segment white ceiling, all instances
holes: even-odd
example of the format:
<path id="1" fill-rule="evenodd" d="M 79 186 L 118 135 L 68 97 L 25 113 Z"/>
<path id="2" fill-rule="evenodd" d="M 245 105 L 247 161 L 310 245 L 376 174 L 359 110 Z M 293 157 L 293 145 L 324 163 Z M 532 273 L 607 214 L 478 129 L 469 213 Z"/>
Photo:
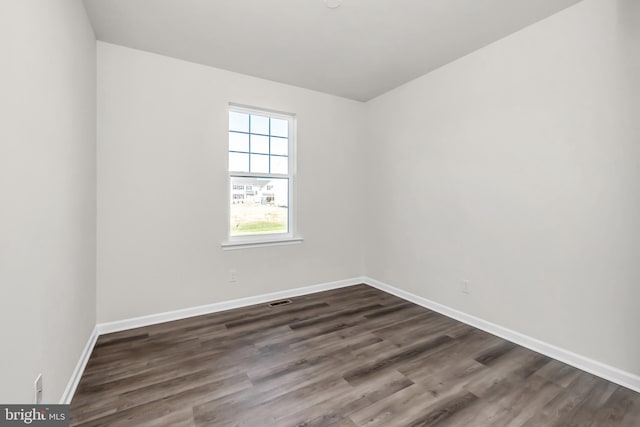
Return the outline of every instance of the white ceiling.
<path id="1" fill-rule="evenodd" d="M 322 0 L 85 0 L 87 10 L 99 40 L 143 50 L 358 100 L 366 101 L 580 1 L 576 0 L 343 0 L 341 7 L 328 9 Z"/>

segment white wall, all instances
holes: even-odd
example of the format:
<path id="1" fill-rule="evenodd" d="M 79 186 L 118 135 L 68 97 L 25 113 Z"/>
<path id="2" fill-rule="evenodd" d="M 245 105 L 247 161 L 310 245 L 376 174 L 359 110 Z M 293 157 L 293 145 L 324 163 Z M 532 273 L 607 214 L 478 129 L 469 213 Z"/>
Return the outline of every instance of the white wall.
<path id="1" fill-rule="evenodd" d="M 98 42 L 98 236 L 97 263 L 98 322 L 105 322 L 358 276 L 363 269 L 360 229 L 363 185 L 360 145 L 364 109 L 360 103 L 149 53 Z M 296 245 L 223 251 L 220 245 L 227 237 L 227 175 L 226 171 L 228 102 L 296 113 L 298 122 L 298 224 L 304 243 Z M 230 269 L 237 270 L 237 283 L 228 283 Z"/>
<path id="2" fill-rule="evenodd" d="M 640 373 L 640 261 L 640 100 L 640 6 L 636 0 L 585 0 L 577 5 L 375 99 L 368 104 L 369 144 L 373 149 L 369 158 L 368 229 L 378 231 L 367 235 L 367 275 L 460 310 L 633 373 Z M 465 279 L 470 281 L 471 295 L 461 294 L 459 285 Z"/>
<path id="3" fill-rule="evenodd" d="M 44 401 L 57 403 L 95 324 L 95 104 L 96 49 L 94 36 L 80 0 L 3 0 L 0 4 L 0 199 L 0 401 L 4 403 L 33 403 L 33 382 L 39 372 L 43 373 Z"/>

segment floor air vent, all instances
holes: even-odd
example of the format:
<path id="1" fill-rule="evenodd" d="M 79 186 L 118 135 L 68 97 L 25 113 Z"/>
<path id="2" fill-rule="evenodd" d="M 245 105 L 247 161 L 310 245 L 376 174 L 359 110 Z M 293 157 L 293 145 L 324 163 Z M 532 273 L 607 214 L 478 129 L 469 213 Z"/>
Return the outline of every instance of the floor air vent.
<path id="1" fill-rule="evenodd" d="M 283 305 L 290 304 L 291 302 L 291 300 L 287 299 L 286 300 L 282 300 L 269 303 L 268 305 L 271 307 L 275 307 Z"/>

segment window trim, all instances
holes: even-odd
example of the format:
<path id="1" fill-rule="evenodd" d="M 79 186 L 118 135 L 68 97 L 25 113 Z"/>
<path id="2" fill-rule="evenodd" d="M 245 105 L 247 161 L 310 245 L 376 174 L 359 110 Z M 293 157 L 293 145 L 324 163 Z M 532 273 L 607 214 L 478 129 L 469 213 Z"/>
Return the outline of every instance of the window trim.
<path id="1" fill-rule="evenodd" d="M 229 170 L 229 147 L 228 143 L 230 131 L 228 125 L 225 133 L 227 142 L 226 146 L 227 200 L 227 218 L 226 225 L 227 240 L 221 243 L 222 248 L 226 250 L 253 247 L 270 246 L 301 243 L 304 239 L 298 235 L 296 223 L 298 201 L 296 192 L 297 158 L 297 118 L 295 114 L 291 113 L 232 103 L 228 103 L 227 114 L 234 112 L 257 115 L 266 115 L 278 119 L 285 119 L 289 122 L 288 137 L 288 174 L 257 173 L 247 172 L 233 172 Z M 245 177 L 268 178 L 288 178 L 288 233 L 273 233 L 232 236 L 230 230 L 231 216 L 232 179 Z"/>

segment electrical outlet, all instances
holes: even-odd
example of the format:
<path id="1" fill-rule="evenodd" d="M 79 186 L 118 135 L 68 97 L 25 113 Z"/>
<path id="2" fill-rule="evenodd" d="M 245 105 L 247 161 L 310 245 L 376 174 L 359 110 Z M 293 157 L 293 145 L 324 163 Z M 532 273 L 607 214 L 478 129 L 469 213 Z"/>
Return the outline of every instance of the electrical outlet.
<path id="1" fill-rule="evenodd" d="M 236 270 L 230 270 L 229 275 L 229 282 L 237 282 L 237 274 Z"/>
<path id="2" fill-rule="evenodd" d="M 37 377 L 34 383 L 34 396 L 35 404 L 40 404 L 42 400 L 43 389 L 42 380 L 42 375 L 40 372 Z"/>
<path id="3" fill-rule="evenodd" d="M 470 285 L 468 280 L 463 280 L 461 283 L 461 292 L 464 294 L 470 294 Z"/>

